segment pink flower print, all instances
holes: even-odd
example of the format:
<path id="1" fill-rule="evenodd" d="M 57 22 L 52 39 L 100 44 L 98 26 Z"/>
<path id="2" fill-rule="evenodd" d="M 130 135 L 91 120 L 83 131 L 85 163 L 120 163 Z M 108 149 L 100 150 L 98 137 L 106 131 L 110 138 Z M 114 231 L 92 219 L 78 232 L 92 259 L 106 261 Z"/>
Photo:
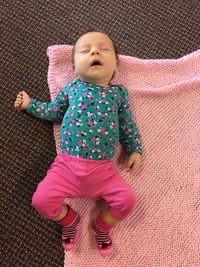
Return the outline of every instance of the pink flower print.
<path id="1" fill-rule="evenodd" d="M 138 142 L 138 138 L 135 138 L 134 141 L 134 143 L 137 143 Z"/>
<path id="2" fill-rule="evenodd" d="M 87 107 L 86 103 L 85 105 L 84 103 L 81 107 L 83 108 L 81 109 L 86 109 Z"/>
<path id="3" fill-rule="evenodd" d="M 106 130 L 105 128 L 101 127 L 100 129 L 102 134 L 104 134 Z"/>
<path id="4" fill-rule="evenodd" d="M 53 106 L 52 111 L 58 111 L 60 109 L 58 107 L 54 107 Z"/>
<path id="5" fill-rule="evenodd" d="M 112 121 L 109 121 L 108 125 L 109 124 L 111 126 L 116 127 L 118 125 Z"/>
<path id="6" fill-rule="evenodd" d="M 78 143 L 79 146 L 82 146 L 82 142 L 80 140 Z"/>
<path id="7" fill-rule="evenodd" d="M 112 147 L 115 147 L 116 145 L 116 143 L 112 143 Z"/>
<path id="8" fill-rule="evenodd" d="M 97 141 L 96 140 L 96 138 L 94 137 L 90 140 L 93 142 Z"/>
<path id="9" fill-rule="evenodd" d="M 131 132 L 128 130 L 126 132 L 125 130 L 125 135 L 127 135 Z"/>
<path id="10" fill-rule="evenodd" d="M 88 117 L 91 117 L 93 114 L 91 112 L 87 112 Z"/>
<path id="11" fill-rule="evenodd" d="M 101 95 L 102 95 L 102 92 L 99 92 L 96 94 Z"/>
<path id="12" fill-rule="evenodd" d="M 126 111 L 126 113 L 129 113 L 130 112 L 128 108 Z"/>
<path id="13" fill-rule="evenodd" d="M 92 121 L 88 121 L 88 125 L 91 126 L 93 125 L 93 122 Z"/>
<path id="14" fill-rule="evenodd" d="M 86 97 L 87 97 L 87 93 L 84 93 L 83 96 Z"/>
<path id="15" fill-rule="evenodd" d="M 97 147 L 93 147 L 92 150 L 92 152 L 98 152 L 98 148 Z"/>
<path id="16" fill-rule="evenodd" d="M 70 135 L 70 131 L 68 130 L 67 129 L 64 133 L 67 135 Z"/>
<path id="17" fill-rule="evenodd" d="M 112 110 L 113 112 L 115 110 L 115 106 L 113 104 L 111 108 Z"/>
<path id="18" fill-rule="evenodd" d="M 39 109 L 43 109 L 43 106 L 41 105 L 38 106 Z"/>
<path id="19" fill-rule="evenodd" d="M 107 153 L 106 155 L 106 152 L 103 152 L 102 155 L 102 157 L 106 157 Z"/>

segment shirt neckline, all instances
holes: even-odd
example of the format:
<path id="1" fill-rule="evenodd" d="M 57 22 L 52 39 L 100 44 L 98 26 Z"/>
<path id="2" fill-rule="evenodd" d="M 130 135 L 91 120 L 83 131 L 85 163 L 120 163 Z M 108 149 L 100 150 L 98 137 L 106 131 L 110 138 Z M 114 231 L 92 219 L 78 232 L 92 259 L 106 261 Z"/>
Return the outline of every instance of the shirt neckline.
<path id="1" fill-rule="evenodd" d="M 79 79 L 77 79 L 77 81 L 83 84 L 85 84 L 89 86 L 96 87 L 104 89 L 108 89 L 107 90 L 113 87 L 115 85 L 110 84 L 106 86 L 99 85 L 90 83 L 83 81 L 82 81 Z"/>

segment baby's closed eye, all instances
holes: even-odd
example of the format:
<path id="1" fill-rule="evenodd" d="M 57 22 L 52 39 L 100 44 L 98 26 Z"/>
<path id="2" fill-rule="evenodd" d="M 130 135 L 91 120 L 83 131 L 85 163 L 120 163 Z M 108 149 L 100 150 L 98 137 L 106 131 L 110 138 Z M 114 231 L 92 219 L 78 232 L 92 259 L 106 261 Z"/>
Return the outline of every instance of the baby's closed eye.
<path id="1" fill-rule="evenodd" d="M 89 51 L 89 49 L 83 49 L 85 50 L 81 50 L 80 53 L 88 53 Z"/>
<path id="2" fill-rule="evenodd" d="M 110 51 L 110 49 L 108 48 L 101 48 L 101 51 Z"/>

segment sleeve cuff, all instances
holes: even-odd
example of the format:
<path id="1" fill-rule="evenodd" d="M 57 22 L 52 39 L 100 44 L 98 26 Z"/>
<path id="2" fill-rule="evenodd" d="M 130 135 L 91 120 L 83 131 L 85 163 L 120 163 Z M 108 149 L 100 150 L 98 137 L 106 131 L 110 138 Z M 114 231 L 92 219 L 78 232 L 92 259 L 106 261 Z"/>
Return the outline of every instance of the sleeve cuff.
<path id="1" fill-rule="evenodd" d="M 31 113 L 31 108 L 32 104 L 36 101 L 33 99 L 31 99 L 26 109 L 27 112 L 30 113 Z"/>
<path id="2" fill-rule="evenodd" d="M 129 151 L 127 151 L 127 154 L 130 155 L 134 153 L 139 153 L 141 156 L 143 153 L 143 152 L 141 148 L 137 149 L 133 148 L 135 149 L 133 149 Z"/>

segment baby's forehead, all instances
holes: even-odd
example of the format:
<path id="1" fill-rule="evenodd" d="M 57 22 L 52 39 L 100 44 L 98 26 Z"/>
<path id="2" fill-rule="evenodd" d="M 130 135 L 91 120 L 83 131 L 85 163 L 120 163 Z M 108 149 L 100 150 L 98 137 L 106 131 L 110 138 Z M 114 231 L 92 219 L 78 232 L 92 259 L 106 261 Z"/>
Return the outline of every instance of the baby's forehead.
<path id="1" fill-rule="evenodd" d="M 105 44 L 113 46 L 112 40 L 105 34 L 100 32 L 90 32 L 83 35 L 79 38 L 75 44 L 75 47 L 79 47 L 81 46 L 88 45 L 88 46 L 94 43 L 102 45 Z"/>

